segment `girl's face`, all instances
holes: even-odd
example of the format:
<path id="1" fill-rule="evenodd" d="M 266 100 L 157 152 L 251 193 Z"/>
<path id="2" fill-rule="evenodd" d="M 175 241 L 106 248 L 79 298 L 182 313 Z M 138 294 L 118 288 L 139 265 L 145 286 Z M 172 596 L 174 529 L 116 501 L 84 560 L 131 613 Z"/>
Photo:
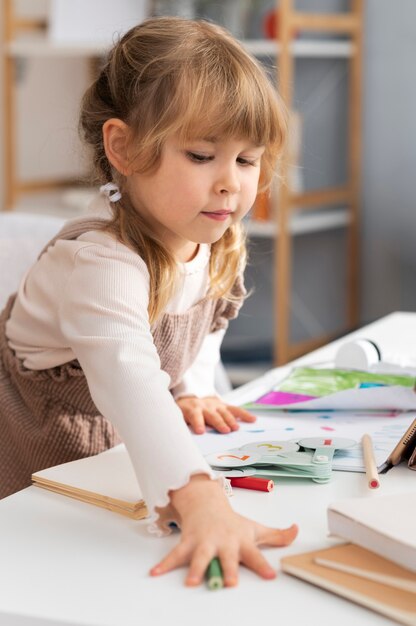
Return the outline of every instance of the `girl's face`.
<path id="1" fill-rule="evenodd" d="M 251 208 L 256 198 L 260 172 L 260 163 L 264 148 L 255 145 L 246 140 L 234 139 L 219 140 L 209 139 L 189 141 L 185 146 L 172 136 L 165 142 L 158 170 L 149 174 L 132 173 L 127 180 L 129 194 L 134 206 L 178 260 L 186 262 L 194 256 L 200 243 L 213 243 L 220 239 L 228 227 L 242 219 Z"/>

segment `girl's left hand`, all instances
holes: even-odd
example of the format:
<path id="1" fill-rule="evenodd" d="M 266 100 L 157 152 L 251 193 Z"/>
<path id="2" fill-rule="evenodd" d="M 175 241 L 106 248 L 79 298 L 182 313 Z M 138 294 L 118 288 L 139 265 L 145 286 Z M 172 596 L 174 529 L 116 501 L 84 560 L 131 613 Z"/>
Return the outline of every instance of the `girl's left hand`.
<path id="1" fill-rule="evenodd" d="M 193 396 L 185 396 L 175 400 L 182 411 L 185 421 L 192 429 L 197 434 L 204 434 L 206 425 L 213 427 L 218 432 L 226 434 L 239 428 L 237 419 L 247 422 L 254 422 L 257 418 L 247 411 L 239 407 L 226 404 L 218 397 L 214 396 L 200 398 Z"/>

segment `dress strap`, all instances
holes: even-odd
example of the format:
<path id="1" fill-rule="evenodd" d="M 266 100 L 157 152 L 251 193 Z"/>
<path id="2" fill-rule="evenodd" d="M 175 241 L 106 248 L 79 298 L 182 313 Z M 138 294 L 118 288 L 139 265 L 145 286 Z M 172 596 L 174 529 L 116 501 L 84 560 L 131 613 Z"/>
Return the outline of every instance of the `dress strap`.
<path id="1" fill-rule="evenodd" d="M 247 296 L 247 291 L 244 285 L 244 279 L 241 273 L 239 274 L 236 279 L 231 291 L 232 300 L 228 300 L 225 298 L 220 298 L 217 303 L 210 329 L 210 332 L 214 332 L 221 329 L 227 329 L 229 321 L 237 317 L 240 309 L 243 304 L 245 299 Z"/>
<path id="2" fill-rule="evenodd" d="M 62 239 L 67 240 L 71 240 L 76 239 L 83 234 L 92 230 L 101 230 L 108 222 L 108 220 L 100 218 L 82 217 L 84 218 L 77 218 L 66 223 L 62 228 L 44 247 L 38 257 L 38 259 L 47 251 L 49 247 L 54 245 L 57 241 Z"/>

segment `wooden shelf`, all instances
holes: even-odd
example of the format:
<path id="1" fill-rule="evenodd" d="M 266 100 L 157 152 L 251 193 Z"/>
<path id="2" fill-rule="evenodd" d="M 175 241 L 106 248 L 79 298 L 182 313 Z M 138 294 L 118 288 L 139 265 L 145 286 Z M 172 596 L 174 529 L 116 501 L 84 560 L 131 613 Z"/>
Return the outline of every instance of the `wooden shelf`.
<path id="1" fill-rule="evenodd" d="M 104 56 L 109 46 L 95 42 L 63 43 L 55 42 L 42 35 L 35 36 L 17 38 L 5 45 L 5 50 L 7 55 L 12 58 L 41 57 L 39 58 L 52 57 L 78 57 L 83 58 L 91 56 Z"/>
<path id="2" fill-rule="evenodd" d="M 347 209 L 335 209 L 333 210 L 325 210 L 314 212 L 293 211 L 292 215 L 289 222 L 289 233 L 294 236 L 338 229 L 348 226 L 349 222 L 349 213 Z M 255 237 L 272 238 L 278 236 L 278 224 L 274 221 L 269 221 L 247 220 L 246 225 L 248 235 Z"/>
<path id="3" fill-rule="evenodd" d="M 5 49 L 7 55 L 13 58 L 38 57 L 73 57 L 104 56 L 107 50 L 107 45 L 95 42 L 63 43 L 54 42 L 43 35 L 34 35 L 32 36 L 23 36 L 6 44 Z M 299 39 L 292 42 L 291 47 L 291 52 L 295 57 L 316 58 L 349 58 L 354 50 L 350 41 L 336 40 Z M 279 54 L 280 45 L 273 40 L 260 40 L 246 40 L 242 43 L 251 54 L 258 56 L 267 56 L 274 57 Z"/>
<path id="4" fill-rule="evenodd" d="M 290 46 L 291 53 L 294 57 L 315 58 L 349 58 L 353 52 L 353 46 L 351 42 L 346 40 L 331 40 L 305 39 L 293 40 Z M 273 40 L 245 40 L 242 43 L 250 53 L 256 56 L 269 56 L 274 57 L 279 54 L 281 48 L 280 43 Z"/>

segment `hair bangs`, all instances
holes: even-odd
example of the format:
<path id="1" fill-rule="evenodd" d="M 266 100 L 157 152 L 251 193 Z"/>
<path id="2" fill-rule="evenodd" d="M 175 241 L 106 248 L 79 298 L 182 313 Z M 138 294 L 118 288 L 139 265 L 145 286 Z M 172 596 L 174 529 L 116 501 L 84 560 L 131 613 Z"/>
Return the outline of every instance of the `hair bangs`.
<path id="1" fill-rule="evenodd" d="M 177 99 L 176 103 L 170 102 L 176 110 L 173 117 L 176 121 L 175 133 L 184 144 L 191 139 L 206 139 L 221 140 L 231 138 L 246 139 L 255 145 L 265 146 L 265 152 L 262 158 L 262 171 L 261 184 L 263 189 L 268 188 L 274 173 L 276 160 L 280 153 L 286 139 L 287 125 L 285 109 L 270 81 L 251 59 L 245 59 L 246 52 L 242 51 L 243 61 L 235 62 L 233 67 L 218 63 L 208 74 L 189 67 L 183 75 L 173 100 Z"/>
<path id="2" fill-rule="evenodd" d="M 129 123 L 133 129 L 137 129 L 137 153 L 134 165 L 141 171 L 149 171 L 157 167 L 165 141 L 169 136 L 176 135 L 184 145 L 190 140 L 201 139 L 222 140 L 232 138 L 245 139 L 255 145 L 266 147 L 262 157 L 260 190 L 266 189 L 270 184 L 274 174 L 276 161 L 281 152 L 287 133 L 285 109 L 263 68 L 243 47 L 221 28 L 201 21 L 192 23 L 192 29 L 187 31 L 188 35 L 180 38 L 175 49 L 170 51 L 170 56 L 155 59 L 156 68 L 152 62 L 147 64 L 141 75 L 142 88 L 133 89 L 132 101 L 138 101 L 138 107 L 132 107 Z M 183 22 L 174 20 L 178 27 L 183 26 Z M 152 80 L 147 74 L 152 73 Z"/>

